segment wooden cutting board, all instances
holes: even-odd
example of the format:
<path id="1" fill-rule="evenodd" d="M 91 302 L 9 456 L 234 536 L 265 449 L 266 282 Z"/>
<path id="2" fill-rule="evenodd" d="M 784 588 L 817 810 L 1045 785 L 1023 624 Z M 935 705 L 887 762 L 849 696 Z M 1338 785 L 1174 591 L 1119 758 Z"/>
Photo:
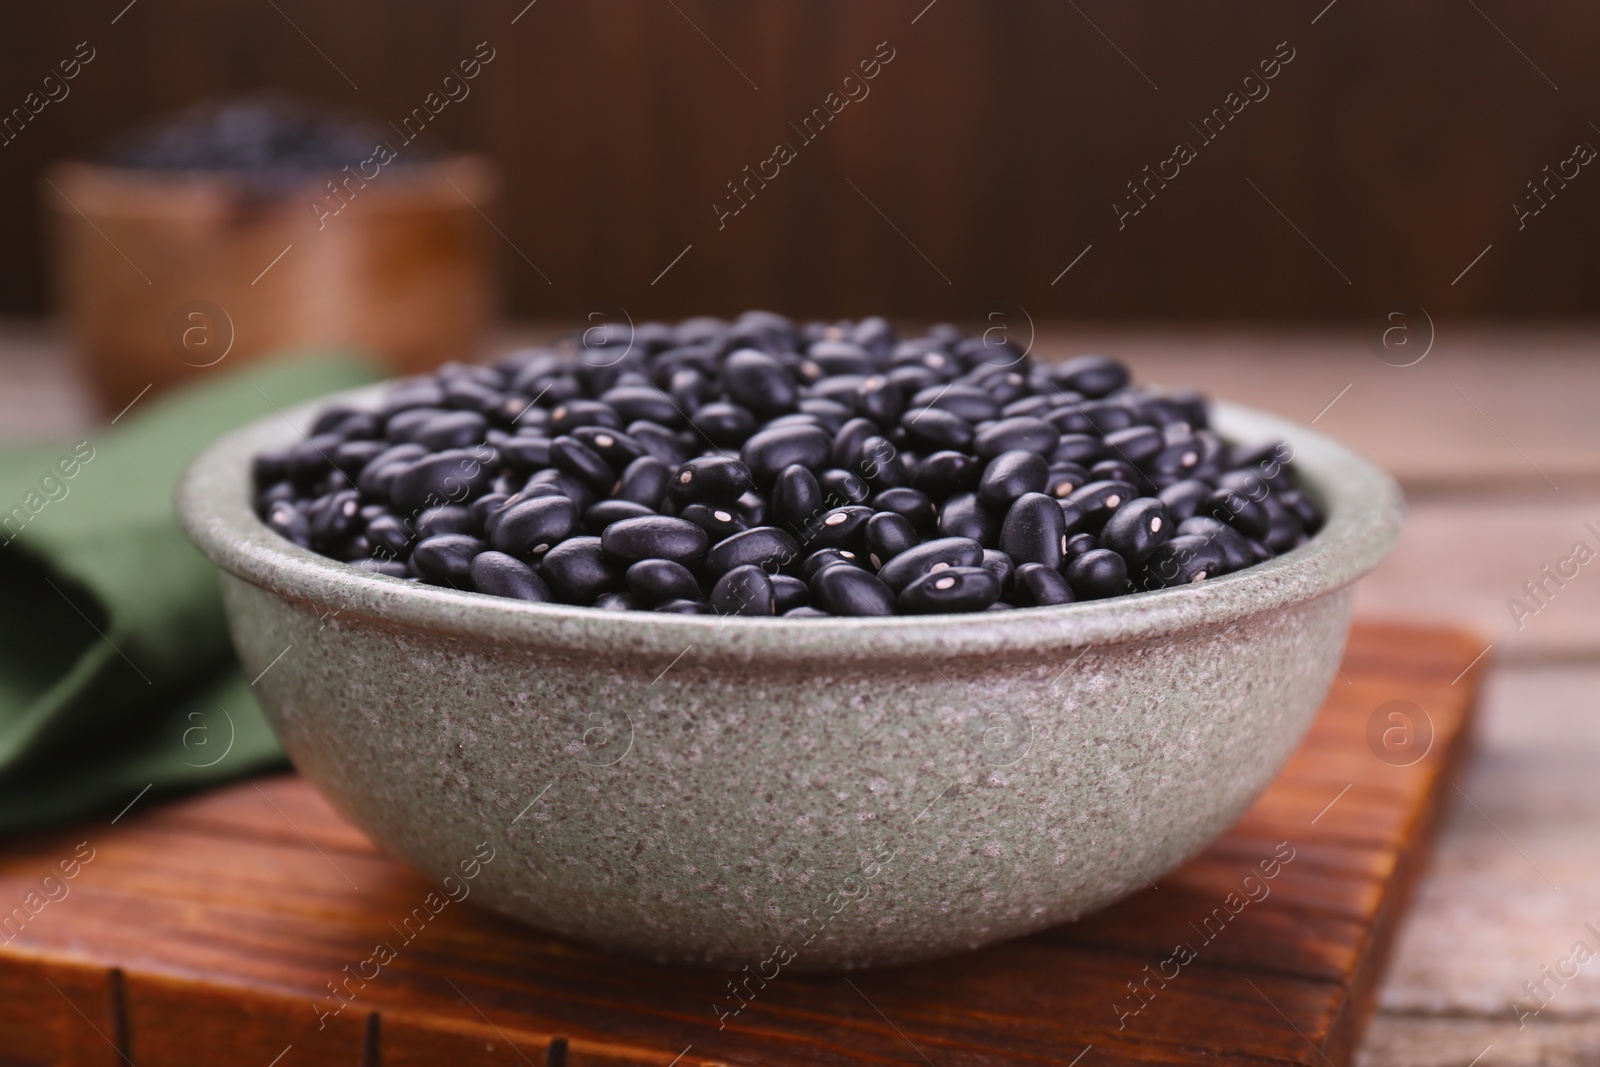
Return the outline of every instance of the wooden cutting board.
<path id="1" fill-rule="evenodd" d="M 1389 946 L 1464 752 L 1484 643 L 1462 632 L 1358 625 L 1328 700 L 1291 764 L 1240 822 L 1198 858 L 1151 888 L 1091 918 L 976 953 L 915 967 L 833 976 L 779 975 L 720 1029 L 713 1005 L 734 1006 L 726 974 L 659 967 L 605 955 L 453 902 L 409 920 L 437 888 L 381 854 L 298 777 L 282 774 L 159 805 L 146 797 L 122 815 L 12 841 L 0 853 L 0 1006 L 0 1063 L 156 1066 L 234 1063 L 263 1067 L 430 1064 L 620 1065 L 801 1064 L 998 1064 L 1333 1065 L 1347 1063 L 1366 1020 Z M 377 944 L 389 945 L 393 958 L 373 964 Z"/>

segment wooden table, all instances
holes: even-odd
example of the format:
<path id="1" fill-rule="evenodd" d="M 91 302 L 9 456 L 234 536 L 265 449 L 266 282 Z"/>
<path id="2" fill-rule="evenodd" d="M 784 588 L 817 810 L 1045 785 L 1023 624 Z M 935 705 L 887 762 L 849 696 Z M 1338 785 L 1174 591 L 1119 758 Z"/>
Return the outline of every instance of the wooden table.
<path id="1" fill-rule="evenodd" d="M 1437 342 L 1424 361 L 1408 369 L 1384 365 L 1368 350 L 1359 328 L 1316 331 L 1177 330 L 1073 328 L 1041 331 L 1035 350 L 1044 356 L 1103 350 L 1127 359 L 1151 379 L 1190 384 L 1299 419 L 1349 442 L 1401 477 L 1412 513 L 1398 550 L 1362 587 L 1357 606 L 1362 615 L 1446 621 L 1479 629 L 1493 646 L 1478 741 L 1401 934 L 1358 1062 L 1373 1067 L 1464 1067 L 1482 1054 L 1481 1067 L 1600 1063 L 1600 961 L 1589 962 L 1520 1028 L 1509 1003 L 1585 936 L 1585 922 L 1600 921 L 1600 696 L 1600 572 L 1588 567 L 1519 628 L 1506 605 L 1546 565 L 1565 556 L 1591 520 L 1600 526 L 1600 435 L 1595 434 L 1594 398 L 1600 394 L 1600 363 L 1591 359 L 1600 331 L 1566 328 L 1440 326 Z M 94 425 L 87 394 L 53 332 L 32 322 L 0 326 L 0 437 L 73 430 Z M 507 333 L 499 347 L 549 332 L 530 328 Z"/>

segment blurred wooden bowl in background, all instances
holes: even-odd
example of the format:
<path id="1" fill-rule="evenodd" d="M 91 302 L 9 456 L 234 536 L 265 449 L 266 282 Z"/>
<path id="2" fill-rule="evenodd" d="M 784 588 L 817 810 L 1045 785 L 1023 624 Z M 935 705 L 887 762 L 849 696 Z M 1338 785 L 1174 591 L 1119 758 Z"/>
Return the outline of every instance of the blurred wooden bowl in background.
<path id="1" fill-rule="evenodd" d="M 493 310 L 494 288 L 481 210 L 491 202 L 497 183 L 493 165 L 481 157 L 457 156 L 387 168 L 366 183 L 351 175 L 335 194 L 326 177 L 269 193 L 234 174 L 158 172 L 75 162 L 58 164 L 47 173 L 40 190 L 50 218 L 55 289 L 71 335 L 91 371 L 103 407 L 114 412 L 148 387 L 160 389 L 223 363 L 248 361 L 287 347 L 338 346 L 364 350 L 402 373 L 472 356 Z"/>

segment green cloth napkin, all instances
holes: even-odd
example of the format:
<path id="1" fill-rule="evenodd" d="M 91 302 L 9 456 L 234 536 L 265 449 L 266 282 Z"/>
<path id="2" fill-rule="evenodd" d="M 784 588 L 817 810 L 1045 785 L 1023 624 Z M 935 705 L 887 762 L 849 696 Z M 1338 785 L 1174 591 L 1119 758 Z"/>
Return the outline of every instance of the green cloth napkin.
<path id="1" fill-rule="evenodd" d="M 240 368 L 136 404 L 113 425 L 86 431 L 73 442 L 0 448 L 0 833 L 122 808 L 140 798 L 225 780 L 278 764 L 283 757 L 233 656 L 221 603 L 217 572 L 182 535 L 171 510 L 173 490 L 182 468 L 216 437 L 246 422 L 320 395 L 377 380 L 376 369 L 348 353 L 319 351 Z"/>

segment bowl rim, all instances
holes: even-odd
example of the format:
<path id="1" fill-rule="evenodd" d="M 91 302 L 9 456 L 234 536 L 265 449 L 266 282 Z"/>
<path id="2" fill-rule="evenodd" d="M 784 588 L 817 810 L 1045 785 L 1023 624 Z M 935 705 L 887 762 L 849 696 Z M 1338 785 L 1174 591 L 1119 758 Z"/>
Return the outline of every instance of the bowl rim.
<path id="1" fill-rule="evenodd" d="M 1226 626 L 1256 614 L 1285 608 L 1341 590 L 1374 568 L 1394 545 L 1404 514 L 1404 499 L 1393 479 L 1355 451 L 1308 427 L 1235 404 L 1212 402 L 1212 425 L 1227 439 L 1252 441 L 1280 439 L 1289 442 L 1301 484 L 1319 500 L 1328 516 L 1323 528 L 1303 545 L 1264 563 L 1195 584 L 1102 600 L 1011 611 L 876 618 L 756 619 L 633 611 L 621 612 L 523 601 L 423 584 L 365 572 L 287 541 L 264 524 L 252 510 L 250 463 L 255 452 L 301 440 L 315 415 L 332 404 L 371 408 L 393 381 L 336 393 L 269 414 L 218 439 L 186 468 L 174 493 L 178 520 L 189 539 L 223 572 L 289 600 L 324 611 L 337 627 L 357 618 L 377 626 L 531 651 L 652 655 L 750 659 L 820 663 L 918 658 L 932 664 L 956 655 L 1068 652 Z"/>

